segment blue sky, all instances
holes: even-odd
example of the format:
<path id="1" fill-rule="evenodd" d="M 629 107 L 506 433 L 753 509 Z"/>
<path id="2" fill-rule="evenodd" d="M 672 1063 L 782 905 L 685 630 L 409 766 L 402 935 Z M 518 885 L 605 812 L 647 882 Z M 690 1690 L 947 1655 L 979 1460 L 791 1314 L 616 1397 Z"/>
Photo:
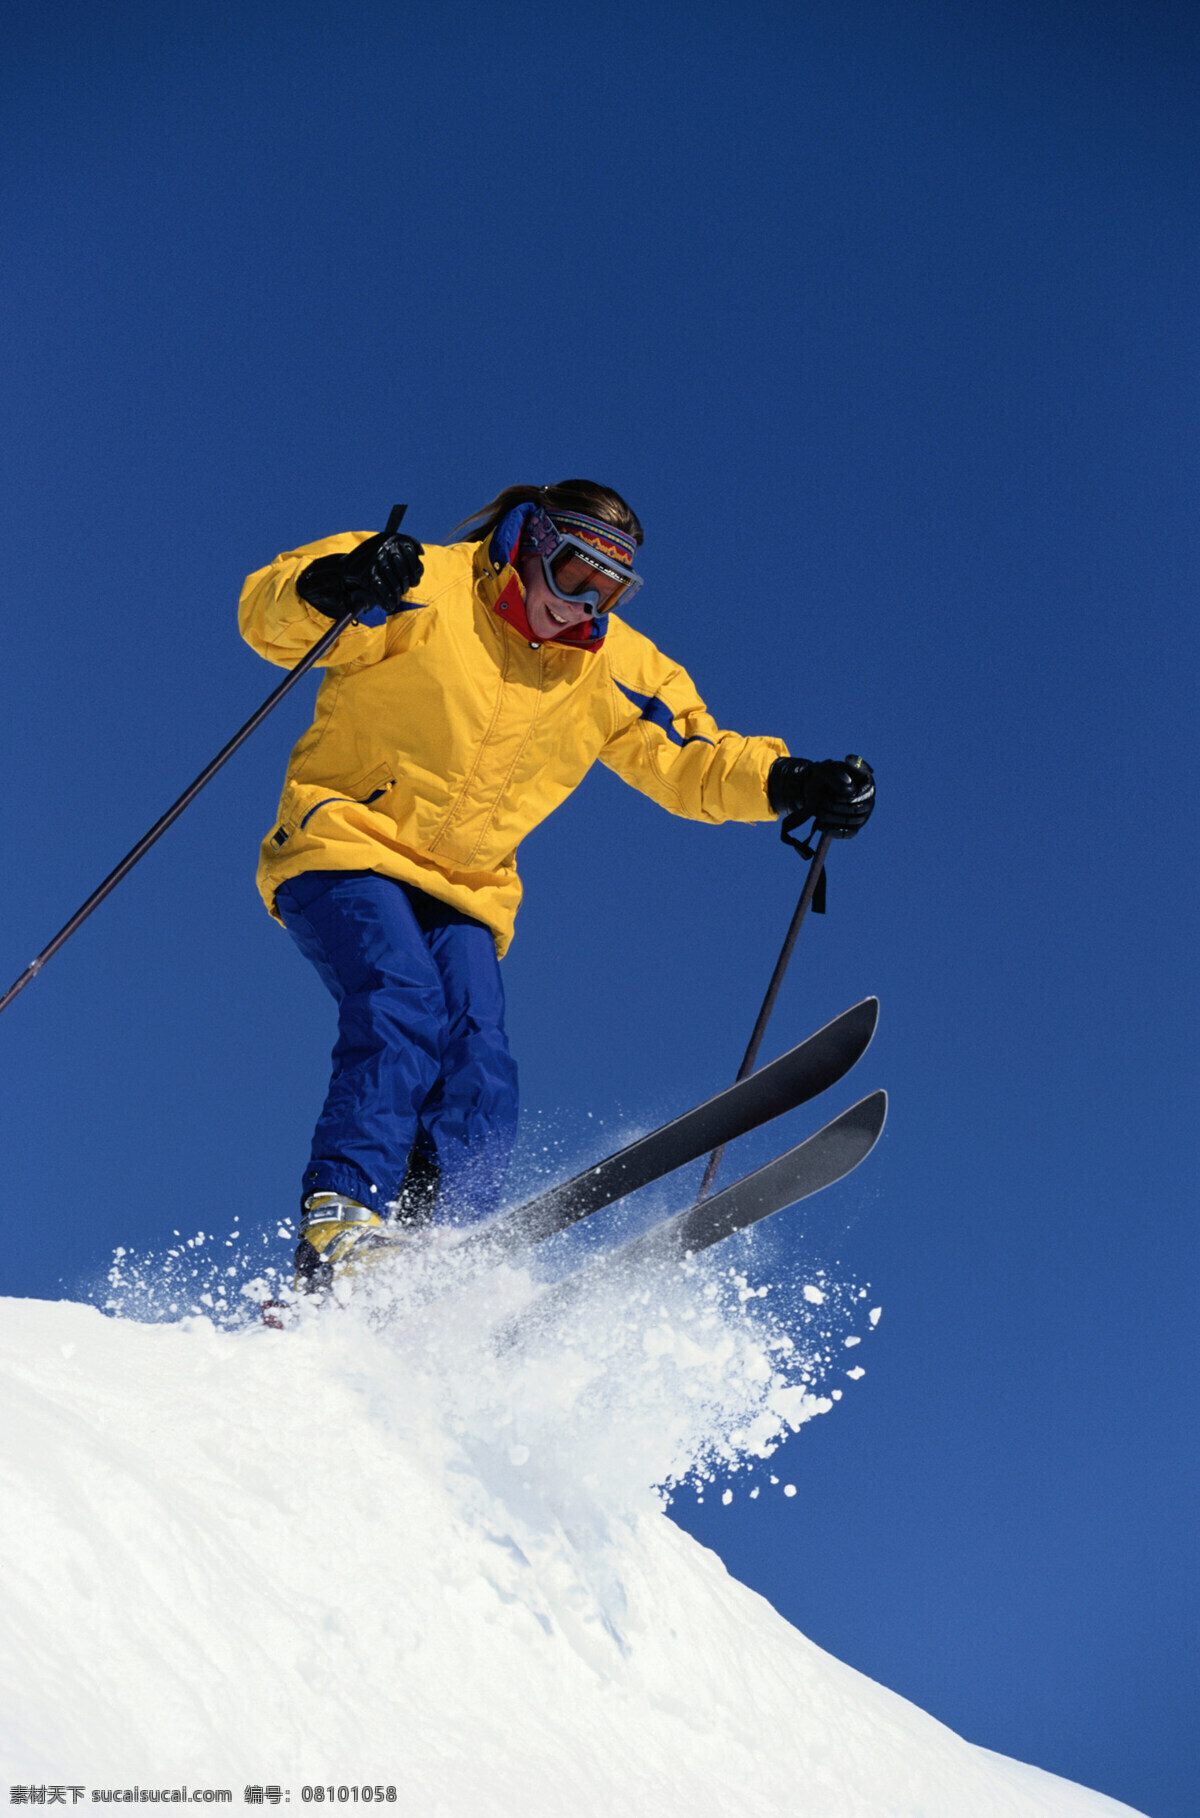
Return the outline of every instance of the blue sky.
<path id="1" fill-rule="evenodd" d="M 1195 757 L 1197 22 L 1172 4 L 815 5 L 375 6 L 16 7 L 3 61 L 5 367 L 4 542 L 11 675 L 4 723 L 5 981 L 14 976 L 276 681 L 236 637 L 232 610 L 245 572 L 329 530 L 379 527 L 396 498 L 431 542 L 507 482 L 585 474 L 620 488 L 647 526 L 637 623 L 690 670 L 723 726 L 782 735 L 802 755 L 864 751 L 878 768 L 880 806 L 865 836 L 833 853 L 828 917 L 805 928 L 767 1047 L 773 1053 L 869 990 L 883 1000 L 882 1029 L 853 1086 L 890 1088 L 893 1116 L 877 1155 L 821 1209 L 826 1247 L 886 1309 L 852 1394 L 784 1453 L 798 1496 L 677 1507 L 679 1518 L 815 1640 L 979 1742 L 1092 1784 L 1160 1818 L 1185 1818 L 1200 1772 L 1195 1733 L 1195 969 L 1190 931 L 1197 870 L 1189 780 Z M 332 1041 L 328 1002 L 253 894 L 254 856 L 312 697 L 306 683 L 3 1019 L 6 1194 L 14 1210 L 2 1283 L 12 1295 L 79 1293 L 117 1245 L 290 1213 Z M 603 1130 L 674 1113 L 733 1076 L 802 876 L 771 830 L 688 826 L 598 772 L 521 851 L 527 898 L 505 975 L 530 1127 L 550 1129 L 566 1164 Z M 799 1216 L 770 1239 L 795 1268 L 808 1259 Z"/>

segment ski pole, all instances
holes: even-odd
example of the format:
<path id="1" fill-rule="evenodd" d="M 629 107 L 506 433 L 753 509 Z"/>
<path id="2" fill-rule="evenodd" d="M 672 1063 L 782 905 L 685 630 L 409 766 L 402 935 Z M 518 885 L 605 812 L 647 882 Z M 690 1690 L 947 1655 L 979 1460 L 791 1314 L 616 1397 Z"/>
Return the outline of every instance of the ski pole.
<path id="1" fill-rule="evenodd" d="M 811 862 L 800 897 L 780 953 L 736 1079 L 739 1083 L 752 1071 L 802 924 L 811 904 L 821 876 L 827 852 L 833 836 L 827 832 L 822 834 Z M 697 1205 L 710 1194 L 726 1145 L 721 1143 L 710 1155 L 696 1199 Z"/>
<path id="2" fill-rule="evenodd" d="M 315 665 L 356 618 L 353 610 L 340 619 L 317 642 L 222 749 L 96 889 L 0 999 L 2 1012 L 151 848 L 299 680 Z M 390 515 L 385 535 L 397 529 L 408 507 L 397 504 Z"/>

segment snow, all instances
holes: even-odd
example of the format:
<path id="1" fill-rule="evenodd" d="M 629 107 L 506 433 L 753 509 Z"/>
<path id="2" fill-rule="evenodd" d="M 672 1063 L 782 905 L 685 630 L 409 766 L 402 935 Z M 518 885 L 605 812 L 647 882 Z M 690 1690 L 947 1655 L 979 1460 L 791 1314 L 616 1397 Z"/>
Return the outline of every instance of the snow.
<path id="1" fill-rule="evenodd" d="M 230 1787 L 278 1783 L 297 1805 L 307 1784 L 395 1785 L 394 1812 L 432 1818 L 610 1818 L 614 1811 L 680 1818 L 798 1814 L 811 1818 L 1102 1818 L 1131 1808 L 969 1744 L 910 1704 L 819 1650 L 669 1520 L 657 1486 L 697 1473 L 727 1500 L 745 1462 L 770 1456 L 782 1435 L 833 1405 L 819 1390 L 820 1364 L 838 1345 L 833 1324 L 789 1339 L 778 1317 L 703 1274 L 583 1314 L 577 1330 L 495 1353 L 482 1288 L 420 1307 L 365 1296 L 303 1316 L 286 1332 L 195 1315 L 153 1324 L 66 1302 L 0 1301 L 0 1385 L 7 1442 L 0 1464 L 5 1551 L 0 1678 L 0 1759 L 9 1785 Z M 529 1284 L 492 1276 L 488 1293 L 519 1299 Z"/>

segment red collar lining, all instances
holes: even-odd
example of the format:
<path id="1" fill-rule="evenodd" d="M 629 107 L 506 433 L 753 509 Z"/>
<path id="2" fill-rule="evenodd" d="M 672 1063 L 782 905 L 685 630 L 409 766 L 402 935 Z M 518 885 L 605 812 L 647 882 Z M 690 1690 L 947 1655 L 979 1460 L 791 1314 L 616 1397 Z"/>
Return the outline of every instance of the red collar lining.
<path id="1" fill-rule="evenodd" d="M 603 643 L 605 634 L 594 635 L 595 621 L 591 620 L 563 632 L 550 639 L 538 639 L 526 615 L 523 590 L 518 575 L 514 572 L 495 603 L 494 611 L 529 643 L 534 646 L 550 643 L 591 651 L 597 651 Z"/>

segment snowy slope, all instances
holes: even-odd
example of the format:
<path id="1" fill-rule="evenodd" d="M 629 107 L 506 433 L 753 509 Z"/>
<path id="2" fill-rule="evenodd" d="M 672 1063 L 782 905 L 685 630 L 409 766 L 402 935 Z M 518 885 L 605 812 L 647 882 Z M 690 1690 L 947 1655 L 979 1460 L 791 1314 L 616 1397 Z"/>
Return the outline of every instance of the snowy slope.
<path id="1" fill-rule="evenodd" d="M 1098 1818 L 1130 1808 L 968 1744 L 920 1711 L 817 1649 L 665 1517 L 651 1487 L 700 1457 L 758 1450 L 820 1408 L 799 1352 L 692 1286 L 693 1304 L 652 1304 L 620 1339 L 493 1358 L 471 1297 L 380 1326 L 358 1309 L 329 1308 L 289 1332 L 221 1328 L 202 1318 L 147 1325 L 72 1303 L 0 1301 L 0 1379 L 6 1440 L 0 1463 L 5 1562 L 0 1651 L 0 1765 L 8 1783 L 229 1786 L 240 1807 L 245 1783 L 281 1783 L 298 1805 L 304 1782 L 394 1783 L 397 1813 L 479 1818 L 803 1814 L 805 1818 Z"/>

